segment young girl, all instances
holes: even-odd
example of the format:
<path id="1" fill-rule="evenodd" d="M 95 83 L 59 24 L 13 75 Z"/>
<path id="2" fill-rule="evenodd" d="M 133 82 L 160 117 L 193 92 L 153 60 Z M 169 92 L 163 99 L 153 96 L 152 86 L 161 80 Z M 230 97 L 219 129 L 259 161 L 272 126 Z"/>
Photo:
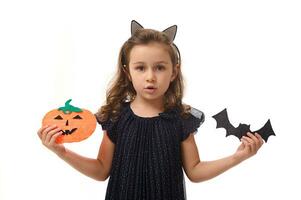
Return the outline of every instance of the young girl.
<path id="1" fill-rule="evenodd" d="M 125 42 L 120 51 L 117 76 L 107 93 L 106 104 L 95 114 L 104 131 L 103 139 L 96 159 L 83 157 L 71 151 L 60 144 L 56 144 L 55 140 L 61 133 L 59 128 L 55 126 L 44 126 L 37 132 L 43 144 L 80 172 L 96 180 L 105 181 L 110 175 L 106 196 L 107 200 L 127 199 L 132 200 L 168 200 L 186 200 L 183 168 L 188 178 L 193 182 L 201 182 L 212 178 L 222 173 L 246 159 L 254 155 L 262 145 L 263 141 L 260 135 L 248 133 L 248 137 L 242 137 L 240 146 L 234 154 L 218 160 L 206 162 L 200 160 L 197 147 L 193 136 L 204 120 L 204 114 L 200 111 L 182 103 L 183 85 L 180 54 L 173 41 L 176 31 L 176 26 L 171 27 L 162 32 L 150 29 L 144 29 L 138 22 L 132 21 L 132 36 Z"/>

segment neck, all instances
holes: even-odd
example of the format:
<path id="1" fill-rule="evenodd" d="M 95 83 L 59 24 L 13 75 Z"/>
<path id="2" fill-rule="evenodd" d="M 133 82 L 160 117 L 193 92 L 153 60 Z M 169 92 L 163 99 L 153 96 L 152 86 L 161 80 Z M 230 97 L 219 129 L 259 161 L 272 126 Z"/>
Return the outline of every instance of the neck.
<path id="1" fill-rule="evenodd" d="M 151 111 L 163 112 L 164 110 L 164 105 L 163 98 L 161 98 L 153 100 L 147 100 L 140 98 L 136 98 L 131 102 L 132 107 L 139 109 L 142 109 L 146 111 Z"/>

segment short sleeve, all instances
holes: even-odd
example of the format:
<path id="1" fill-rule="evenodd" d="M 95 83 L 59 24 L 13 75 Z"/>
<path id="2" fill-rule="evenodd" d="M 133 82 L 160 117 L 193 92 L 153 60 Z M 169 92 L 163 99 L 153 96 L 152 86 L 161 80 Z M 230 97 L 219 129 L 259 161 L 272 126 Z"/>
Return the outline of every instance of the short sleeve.
<path id="1" fill-rule="evenodd" d="M 205 120 L 205 116 L 203 112 L 195 108 L 191 107 L 190 113 L 188 118 L 182 119 L 182 134 L 181 141 L 183 141 L 188 138 L 189 134 L 198 132 L 197 131 L 197 130 L 204 121 Z"/>
<path id="2" fill-rule="evenodd" d="M 118 122 L 114 122 L 110 119 L 109 119 L 105 121 L 100 121 L 97 117 L 96 115 L 97 122 L 101 125 L 102 129 L 102 130 L 106 130 L 107 132 L 107 134 L 110 139 L 113 143 L 116 143 L 117 139 L 116 123 Z"/>

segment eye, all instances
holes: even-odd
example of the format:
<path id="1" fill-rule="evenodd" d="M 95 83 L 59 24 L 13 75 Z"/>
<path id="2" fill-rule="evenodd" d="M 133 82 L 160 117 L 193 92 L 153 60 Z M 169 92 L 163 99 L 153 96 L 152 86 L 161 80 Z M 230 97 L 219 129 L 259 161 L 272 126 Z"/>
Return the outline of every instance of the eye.
<path id="1" fill-rule="evenodd" d="M 59 115 L 54 118 L 54 119 L 58 120 L 62 120 L 63 118 Z"/>
<path id="2" fill-rule="evenodd" d="M 160 71 L 161 71 L 165 70 L 165 66 L 163 65 L 157 65 L 156 68 Z"/>
<path id="3" fill-rule="evenodd" d="M 73 119 L 81 119 L 83 118 L 78 115 L 75 115 L 77 116 L 73 117 Z"/>
<path id="4" fill-rule="evenodd" d="M 144 70 L 144 66 L 137 66 L 135 69 L 139 71 L 143 71 Z"/>

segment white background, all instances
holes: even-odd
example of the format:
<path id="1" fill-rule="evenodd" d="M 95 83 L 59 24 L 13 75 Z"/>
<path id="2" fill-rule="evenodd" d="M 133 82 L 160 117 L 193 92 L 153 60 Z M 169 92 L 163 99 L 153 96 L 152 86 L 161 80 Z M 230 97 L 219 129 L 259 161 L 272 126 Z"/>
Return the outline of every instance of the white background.
<path id="1" fill-rule="evenodd" d="M 103 104 L 107 85 L 115 72 L 118 52 L 122 44 L 130 35 L 130 20 L 135 19 L 145 27 L 161 30 L 175 24 L 179 25 L 175 42 L 181 50 L 186 88 L 184 102 L 205 112 L 206 120 L 195 137 L 202 160 L 211 160 L 232 154 L 240 143 L 235 137 L 225 138 L 225 130 L 215 128 L 216 124 L 212 116 L 227 106 L 230 119 L 237 126 L 239 122 L 251 124 L 251 130 L 257 130 L 270 118 L 277 137 L 271 137 L 255 156 L 214 179 L 200 183 L 192 183 L 186 178 L 187 194 L 189 200 L 205 199 L 245 199 L 300 199 L 300 132 L 300 96 L 301 38 L 301 7 L 299 1 L 286 0 L 220 1 L 119 1 L 82 1 L 54 0 L 50 1 L 30 0 L 26 1 L 2 0 L 0 4 L 0 80 L 1 94 L 0 181 L 0 200 L 37 199 L 49 200 L 54 199 L 104 199 L 107 182 L 98 182 L 84 176 L 77 172 L 42 145 L 36 133 L 46 112 L 63 105 L 67 99 L 72 98 L 72 104 L 95 112 Z M 65 145 L 84 156 L 96 157 L 102 137 L 102 131 L 99 125 L 95 133 L 84 142 Z"/>

